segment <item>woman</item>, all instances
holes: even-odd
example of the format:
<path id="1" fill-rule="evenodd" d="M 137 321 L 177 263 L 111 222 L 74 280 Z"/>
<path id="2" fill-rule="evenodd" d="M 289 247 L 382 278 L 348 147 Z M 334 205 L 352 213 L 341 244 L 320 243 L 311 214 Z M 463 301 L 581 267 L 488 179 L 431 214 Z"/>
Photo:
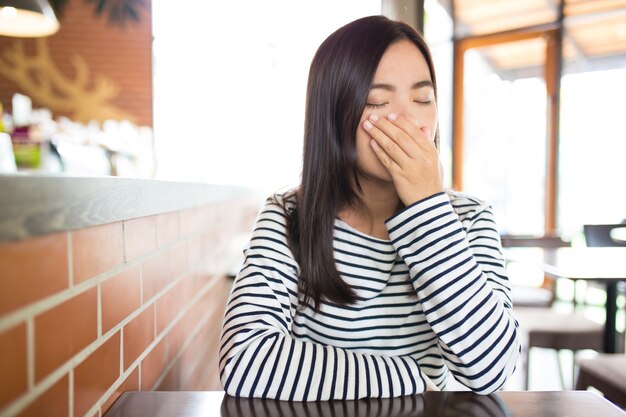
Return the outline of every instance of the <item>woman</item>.
<path id="1" fill-rule="evenodd" d="M 452 375 L 469 388 L 483 395 L 499 389 L 514 369 L 520 350 L 517 325 L 511 310 L 510 290 L 504 268 L 499 237 L 489 206 L 479 200 L 443 189 L 438 157 L 436 86 L 432 59 L 423 38 L 409 26 L 377 15 L 353 21 L 326 38 L 311 63 L 307 94 L 303 172 L 300 186 L 294 191 L 271 197 L 259 216 L 242 267 L 233 287 L 223 324 L 219 363 L 223 386 L 229 395 L 303 401 L 399 396 L 444 388 Z"/>

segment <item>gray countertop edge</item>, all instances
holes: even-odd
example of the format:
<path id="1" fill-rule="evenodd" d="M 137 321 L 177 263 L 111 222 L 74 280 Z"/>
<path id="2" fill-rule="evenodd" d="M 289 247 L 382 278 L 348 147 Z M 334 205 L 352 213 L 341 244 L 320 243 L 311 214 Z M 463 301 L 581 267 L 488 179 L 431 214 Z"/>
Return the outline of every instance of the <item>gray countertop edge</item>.
<path id="1" fill-rule="evenodd" d="M 169 181 L 112 177 L 33 176 L 27 175 L 1 174 L 0 179 L 0 243 L 58 232 L 72 230 L 140 217 L 187 209 L 236 198 L 262 200 L 258 190 L 241 187 Z"/>

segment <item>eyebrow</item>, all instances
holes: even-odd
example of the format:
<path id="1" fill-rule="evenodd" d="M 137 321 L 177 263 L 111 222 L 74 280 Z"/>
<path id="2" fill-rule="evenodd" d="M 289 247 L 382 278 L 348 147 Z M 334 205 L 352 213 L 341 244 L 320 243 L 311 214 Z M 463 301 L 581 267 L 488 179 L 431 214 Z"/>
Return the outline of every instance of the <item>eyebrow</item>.
<path id="1" fill-rule="evenodd" d="M 370 88 L 370 90 L 377 89 L 381 89 L 389 91 L 396 91 L 396 87 L 390 84 L 379 83 L 377 84 L 372 84 Z M 428 80 L 425 80 L 414 83 L 411 88 L 412 90 L 417 89 L 428 87 L 434 88 L 432 81 Z"/>

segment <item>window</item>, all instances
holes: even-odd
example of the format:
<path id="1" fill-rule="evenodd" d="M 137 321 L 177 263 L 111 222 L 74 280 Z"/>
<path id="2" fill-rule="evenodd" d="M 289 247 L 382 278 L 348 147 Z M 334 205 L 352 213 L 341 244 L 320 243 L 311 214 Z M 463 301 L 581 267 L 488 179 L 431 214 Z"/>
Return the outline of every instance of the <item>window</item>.
<path id="1" fill-rule="evenodd" d="M 306 84 L 310 62 L 318 46 L 332 31 L 356 18 L 381 12 L 381 0 L 321 0 L 302 2 L 291 2 L 286 0 L 219 2 L 180 0 L 173 6 L 172 2 L 153 2 L 155 151 L 157 160 L 157 178 L 245 186 L 271 191 L 297 183 L 300 175 Z"/>
<path id="2" fill-rule="evenodd" d="M 544 203 L 546 123 L 546 86 L 540 71 L 535 71 L 537 61 L 541 64 L 545 56 L 545 41 L 539 37 L 528 40 L 502 43 L 467 50 L 464 57 L 463 128 L 463 190 L 490 203 L 502 233 L 513 234 L 542 234 L 544 226 Z M 531 63 L 519 63 L 509 57 L 519 48 L 531 51 L 523 57 Z"/>

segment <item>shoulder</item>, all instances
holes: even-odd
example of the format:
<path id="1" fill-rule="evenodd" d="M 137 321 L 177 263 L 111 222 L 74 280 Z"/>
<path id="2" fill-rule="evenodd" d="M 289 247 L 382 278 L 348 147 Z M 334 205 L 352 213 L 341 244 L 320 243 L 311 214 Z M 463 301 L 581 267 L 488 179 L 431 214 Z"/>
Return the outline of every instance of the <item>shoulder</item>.
<path id="1" fill-rule="evenodd" d="M 266 206 L 275 206 L 282 207 L 286 211 L 290 211 L 294 209 L 296 205 L 296 189 L 290 189 L 286 191 L 276 192 L 270 195 L 266 200 Z"/>
<path id="2" fill-rule="evenodd" d="M 277 192 L 272 194 L 267 197 L 263 206 L 258 214 L 256 222 L 258 227 L 261 224 L 269 222 L 273 223 L 275 228 L 276 226 L 283 230 L 286 226 L 288 216 L 292 213 L 296 206 L 296 201 L 295 190 L 290 190 L 283 192 Z"/>
<path id="3" fill-rule="evenodd" d="M 465 220 L 471 220 L 480 215 L 486 212 L 491 212 L 491 207 L 489 203 L 481 199 L 466 193 L 448 189 L 446 193 L 454 210 L 462 221 Z"/>
<path id="4" fill-rule="evenodd" d="M 260 216 L 261 217 L 272 214 L 287 217 L 296 207 L 296 190 L 292 189 L 284 192 L 277 192 L 272 194 L 266 199 L 265 204 L 261 211 Z"/>
<path id="5" fill-rule="evenodd" d="M 274 193 L 267 198 L 263 207 L 257 217 L 250 241 L 245 253 L 249 258 L 255 258 L 257 263 L 260 258 L 267 260 L 277 261 L 294 268 L 293 256 L 290 250 L 287 237 L 288 233 L 287 228 L 289 214 L 295 206 L 295 199 L 290 192 L 285 193 Z M 276 266 L 276 262 L 272 265 Z"/>

